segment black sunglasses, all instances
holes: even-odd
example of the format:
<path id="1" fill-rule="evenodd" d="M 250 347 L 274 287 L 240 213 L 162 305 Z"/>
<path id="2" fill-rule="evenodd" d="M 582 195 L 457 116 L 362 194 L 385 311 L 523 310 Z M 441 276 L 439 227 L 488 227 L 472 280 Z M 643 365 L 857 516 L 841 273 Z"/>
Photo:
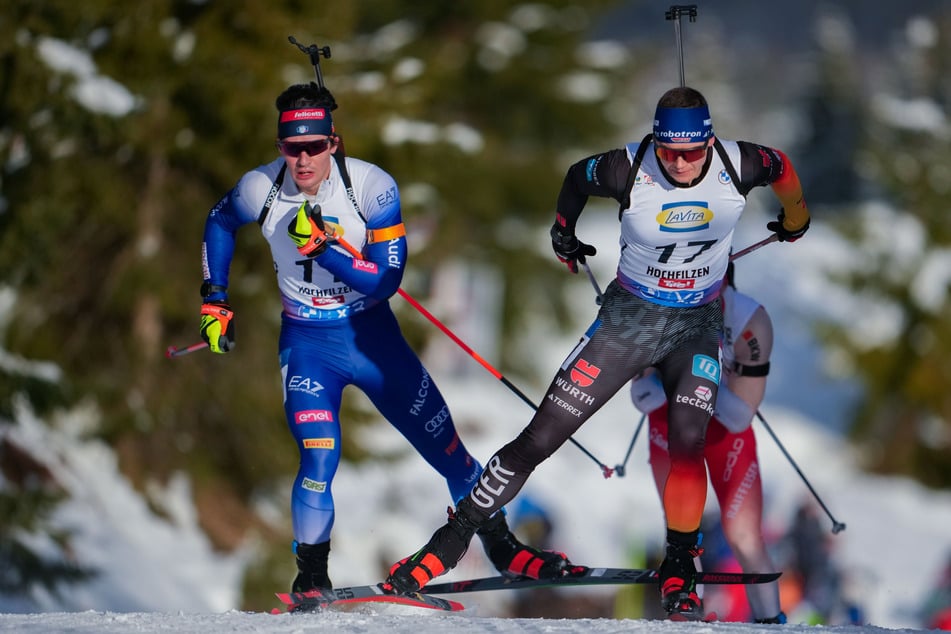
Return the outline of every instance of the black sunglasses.
<path id="1" fill-rule="evenodd" d="M 277 141 L 277 147 L 281 153 L 287 156 L 296 158 L 304 151 L 310 156 L 316 156 L 327 150 L 332 141 L 328 138 L 312 141 L 301 142 Z"/>

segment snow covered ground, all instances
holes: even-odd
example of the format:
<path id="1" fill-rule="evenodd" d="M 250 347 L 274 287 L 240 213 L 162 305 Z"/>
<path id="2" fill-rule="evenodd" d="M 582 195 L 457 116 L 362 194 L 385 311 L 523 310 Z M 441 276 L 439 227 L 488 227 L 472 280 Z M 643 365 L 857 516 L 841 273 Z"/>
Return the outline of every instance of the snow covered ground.
<path id="1" fill-rule="evenodd" d="M 273 634 L 296 634 L 317 633 L 360 634 L 383 632 L 390 634 L 543 634 L 744 634 L 752 632 L 782 632 L 786 634 L 874 634 L 884 633 L 903 634 L 923 631 L 911 629 L 894 629 L 871 626 L 822 627 L 801 625 L 769 626 L 729 623 L 678 623 L 658 621 L 598 619 L 574 619 L 570 620 L 482 618 L 461 613 L 446 615 L 439 613 L 410 613 L 408 608 L 400 608 L 387 613 L 361 614 L 327 613 L 316 615 L 272 615 L 231 612 L 220 614 L 196 613 L 120 613 L 94 612 L 18 615 L 0 614 L 0 630 L 28 634 L 72 633 L 125 634 L 144 632 L 173 632 L 177 634 L 207 634 L 211 632 L 265 632 Z"/>

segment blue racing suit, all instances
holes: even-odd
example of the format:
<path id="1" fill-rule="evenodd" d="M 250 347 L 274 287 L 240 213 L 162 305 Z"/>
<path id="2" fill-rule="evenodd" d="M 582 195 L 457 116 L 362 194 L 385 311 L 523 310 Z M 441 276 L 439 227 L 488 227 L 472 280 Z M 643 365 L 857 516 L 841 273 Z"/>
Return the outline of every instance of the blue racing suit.
<path id="1" fill-rule="evenodd" d="M 432 379 L 403 336 L 387 300 L 398 290 L 408 256 L 397 185 L 389 174 L 375 165 L 353 158 L 343 159 L 351 187 L 336 161 L 314 197 L 303 194 L 291 178 L 284 179 L 283 157 L 250 171 L 212 208 L 206 221 L 202 250 L 203 277 L 206 283 L 226 290 L 237 230 L 246 224 L 257 221 L 271 249 L 283 305 L 279 352 L 286 420 L 302 457 L 290 500 L 294 534 L 298 543 L 315 544 L 329 540 L 335 513 L 332 483 L 341 459 L 341 431 L 340 410 L 343 388 L 352 384 L 364 392 L 383 416 L 410 442 L 419 454 L 446 480 L 454 502 L 470 491 L 482 469 L 458 437 L 449 409 Z M 314 258 L 303 258 L 287 234 L 288 224 L 305 201 L 320 206 L 325 224 L 364 256 L 358 260 L 336 243 Z M 225 299 L 224 291 L 207 300 Z"/>

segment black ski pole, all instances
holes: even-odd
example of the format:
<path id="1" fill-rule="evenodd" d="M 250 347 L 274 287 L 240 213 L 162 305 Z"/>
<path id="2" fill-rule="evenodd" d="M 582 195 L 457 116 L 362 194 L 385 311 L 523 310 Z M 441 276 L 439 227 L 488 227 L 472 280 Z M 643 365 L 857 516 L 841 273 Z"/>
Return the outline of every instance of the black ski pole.
<path id="1" fill-rule="evenodd" d="M 599 307 L 603 301 L 603 294 L 600 287 L 597 282 L 594 275 L 586 261 L 581 261 L 582 266 L 585 270 L 589 279 L 596 293 L 596 303 Z"/>
<path id="2" fill-rule="evenodd" d="M 833 523 L 831 531 L 834 535 L 846 529 L 846 525 L 836 520 L 817 493 L 806 478 L 798 466 L 760 412 L 757 410 L 756 415 L 772 438 L 803 481 L 818 503 Z"/>
<path id="3" fill-rule="evenodd" d="M 643 414 L 636 428 L 623 462 L 615 466 L 614 470 L 618 475 L 620 477 L 624 477 L 626 473 L 626 465 L 631 455 L 640 432 L 647 416 L 646 414 Z"/>

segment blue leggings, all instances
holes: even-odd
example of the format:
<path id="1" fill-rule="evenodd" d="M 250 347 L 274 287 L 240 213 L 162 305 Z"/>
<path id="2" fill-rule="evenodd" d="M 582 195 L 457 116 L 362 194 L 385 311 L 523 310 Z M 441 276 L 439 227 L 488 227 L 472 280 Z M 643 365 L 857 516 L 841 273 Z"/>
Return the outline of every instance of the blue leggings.
<path id="1" fill-rule="evenodd" d="M 284 406 L 289 428 L 297 444 L 301 457 L 299 470 L 293 486 L 291 504 L 294 538 L 300 543 L 314 544 L 329 540 L 334 518 L 332 483 L 341 458 L 341 427 L 339 412 L 344 386 L 353 385 L 363 391 L 382 415 L 406 438 L 415 449 L 447 482 L 453 502 L 469 492 L 482 470 L 480 463 L 469 453 L 459 438 L 447 405 L 432 379 L 404 338 L 388 303 L 383 303 L 339 322 L 310 322 L 283 317 L 280 341 L 280 362 L 284 392 Z"/>

